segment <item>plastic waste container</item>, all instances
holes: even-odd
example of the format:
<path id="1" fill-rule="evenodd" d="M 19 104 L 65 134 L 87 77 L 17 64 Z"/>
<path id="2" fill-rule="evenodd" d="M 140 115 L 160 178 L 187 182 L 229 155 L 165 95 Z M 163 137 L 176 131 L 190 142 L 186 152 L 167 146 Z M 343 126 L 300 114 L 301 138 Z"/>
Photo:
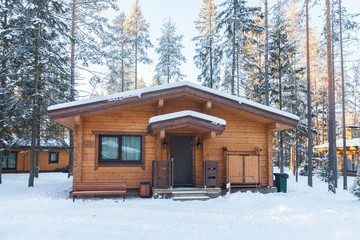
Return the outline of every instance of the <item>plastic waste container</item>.
<path id="1" fill-rule="evenodd" d="M 139 190 L 140 194 L 139 193 L 140 197 L 151 197 L 150 186 L 150 182 L 140 182 L 140 192 Z"/>
<path id="2" fill-rule="evenodd" d="M 282 192 L 286 193 L 287 191 L 287 179 L 289 176 L 288 174 L 284 173 L 274 173 L 275 179 L 275 185 L 277 188 L 277 192 Z"/>

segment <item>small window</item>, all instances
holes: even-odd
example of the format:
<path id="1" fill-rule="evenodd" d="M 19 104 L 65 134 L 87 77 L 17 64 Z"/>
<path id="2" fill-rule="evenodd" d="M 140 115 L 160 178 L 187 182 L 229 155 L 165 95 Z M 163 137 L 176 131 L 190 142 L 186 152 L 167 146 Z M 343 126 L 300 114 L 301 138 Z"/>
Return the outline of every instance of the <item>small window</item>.
<path id="1" fill-rule="evenodd" d="M 11 152 L 7 154 L 3 154 L 2 163 L 2 168 L 5 170 L 15 170 L 16 168 L 17 153 L 15 152 Z"/>
<path id="2" fill-rule="evenodd" d="M 54 163 L 58 163 L 58 159 L 59 153 L 57 152 L 49 152 L 49 164 Z"/>
<path id="3" fill-rule="evenodd" d="M 145 168 L 145 139 L 146 133 L 138 132 L 116 132 L 94 131 L 96 143 L 96 147 L 95 170 L 99 167 L 110 167 L 114 166 L 139 167 Z"/>

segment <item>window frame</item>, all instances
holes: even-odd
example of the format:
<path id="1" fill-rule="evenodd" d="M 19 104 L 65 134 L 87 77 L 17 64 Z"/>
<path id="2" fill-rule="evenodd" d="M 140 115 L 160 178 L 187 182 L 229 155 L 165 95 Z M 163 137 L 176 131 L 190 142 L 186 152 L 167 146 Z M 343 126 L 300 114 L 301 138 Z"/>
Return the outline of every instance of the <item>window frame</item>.
<path id="1" fill-rule="evenodd" d="M 9 154 L 13 153 L 14 155 L 15 153 L 15 166 L 14 168 L 10 168 L 6 167 L 5 169 L 4 165 L 2 169 L 5 170 L 17 170 L 17 163 L 18 157 L 17 153 L 19 152 L 15 151 L 9 151 L 11 152 L 7 152 L 9 153 L 5 155 L 3 151 L 3 158 L 9 156 Z M 7 162 L 6 163 L 8 167 L 8 158 L 6 160 Z M 2 162 L 2 159 L 1 160 Z"/>
<path id="2" fill-rule="evenodd" d="M 59 162 L 59 152 L 57 152 L 49 151 L 49 155 L 48 162 L 50 164 L 58 164 Z M 51 156 L 52 154 L 56 154 L 56 161 L 51 161 Z"/>
<path id="3" fill-rule="evenodd" d="M 95 136 L 95 171 L 100 167 L 141 167 L 144 171 L 145 167 L 145 142 L 146 132 L 133 132 L 113 131 L 91 131 Z M 141 143 L 140 149 L 141 151 L 140 156 L 140 160 L 121 160 L 122 150 L 122 136 L 140 136 L 141 138 L 140 145 Z M 101 141 L 102 137 L 119 137 L 119 146 L 118 153 L 119 159 L 115 160 L 105 160 L 105 161 L 101 159 Z"/>

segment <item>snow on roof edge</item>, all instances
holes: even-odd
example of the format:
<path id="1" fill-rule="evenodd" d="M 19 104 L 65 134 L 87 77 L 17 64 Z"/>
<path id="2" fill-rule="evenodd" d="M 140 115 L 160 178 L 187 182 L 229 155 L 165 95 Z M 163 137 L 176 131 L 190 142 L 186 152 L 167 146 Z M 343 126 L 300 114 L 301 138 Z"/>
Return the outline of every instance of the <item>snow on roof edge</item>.
<path id="1" fill-rule="evenodd" d="M 188 86 L 210 93 L 229 99 L 236 101 L 240 104 L 244 103 L 245 104 L 267 111 L 290 118 L 299 121 L 299 117 L 293 114 L 268 106 L 258 103 L 236 96 L 203 86 L 199 85 L 199 84 L 187 81 L 181 81 L 173 83 L 167 84 L 150 87 L 124 92 L 108 95 L 91 98 L 75 101 L 53 105 L 48 107 L 47 111 L 50 111 L 77 106 L 93 103 L 105 101 L 117 101 L 131 97 L 137 96 L 141 99 L 141 94 L 157 91 L 164 90 L 176 87 L 184 86 Z"/>
<path id="2" fill-rule="evenodd" d="M 150 118 L 149 120 L 149 124 L 156 122 L 164 121 L 165 120 L 177 118 L 187 116 L 191 116 L 199 118 L 212 122 L 216 124 L 223 125 L 225 126 L 226 125 L 226 121 L 223 119 L 209 115 L 193 111 L 189 110 L 184 110 L 186 111 L 181 111 L 172 113 L 155 116 Z"/>
<path id="3" fill-rule="evenodd" d="M 348 147 L 352 147 L 350 146 L 356 147 L 360 146 L 360 138 L 356 138 L 352 139 L 346 140 L 346 146 Z M 328 148 L 329 147 L 329 143 L 328 142 L 321 145 L 315 146 L 314 149 Z M 343 145 L 343 140 L 342 138 L 337 140 L 336 141 L 336 147 L 342 147 Z"/>

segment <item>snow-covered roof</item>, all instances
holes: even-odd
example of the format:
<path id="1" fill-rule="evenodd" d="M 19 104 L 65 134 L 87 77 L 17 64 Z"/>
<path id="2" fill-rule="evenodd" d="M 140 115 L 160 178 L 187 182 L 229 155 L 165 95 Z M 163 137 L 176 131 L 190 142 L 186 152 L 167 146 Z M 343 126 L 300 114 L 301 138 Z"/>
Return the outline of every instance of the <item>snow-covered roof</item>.
<path id="1" fill-rule="evenodd" d="M 44 138 L 40 139 L 40 145 L 43 149 L 45 147 L 48 148 L 63 148 L 69 146 L 69 139 L 42 139 Z M 19 138 L 13 138 L 11 141 L 4 143 L 13 147 L 30 147 L 31 145 L 31 139 Z"/>
<path id="2" fill-rule="evenodd" d="M 351 128 L 355 128 L 360 129 L 360 125 L 349 125 L 346 127 Z"/>
<path id="3" fill-rule="evenodd" d="M 55 105 L 48 107 L 48 111 L 50 111 L 90 104 L 104 102 L 120 101 L 124 99 L 132 97 L 136 97 L 141 98 L 142 94 L 164 90 L 183 86 L 187 86 L 203 91 L 223 97 L 232 100 L 236 101 L 240 104 L 245 104 L 251 106 L 276 114 L 293 119 L 298 121 L 299 117 L 293 114 L 273 108 L 274 107 L 267 106 L 247 100 L 243 98 L 226 93 L 203 86 L 199 85 L 199 84 L 187 81 L 180 81 L 174 83 L 161 85 L 157 86 L 144 88 L 125 92 L 118 93 L 110 95 L 102 96 L 81 100 L 65 103 Z"/>
<path id="4" fill-rule="evenodd" d="M 360 143 L 360 138 L 353 138 L 355 139 L 347 140 L 346 141 L 346 147 L 359 147 Z M 315 146 L 314 149 L 317 150 L 315 149 L 320 149 L 329 148 L 329 143 L 328 142 L 321 145 Z M 336 147 L 343 147 L 343 139 L 340 139 L 336 141 Z"/>
<path id="5" fill-rule="evenodd" d="M 181 117 L 190 116 L 206 120 L 215 124 L 220 125 L 226 125 L 226 121 L 220 118 L 197 112 L 188 110 L 184 110 L 186 111 L 181 111 L 167 114 L 161 115 L 156 116 L 149 119 L 149 124 L 153 123 Z"/>

